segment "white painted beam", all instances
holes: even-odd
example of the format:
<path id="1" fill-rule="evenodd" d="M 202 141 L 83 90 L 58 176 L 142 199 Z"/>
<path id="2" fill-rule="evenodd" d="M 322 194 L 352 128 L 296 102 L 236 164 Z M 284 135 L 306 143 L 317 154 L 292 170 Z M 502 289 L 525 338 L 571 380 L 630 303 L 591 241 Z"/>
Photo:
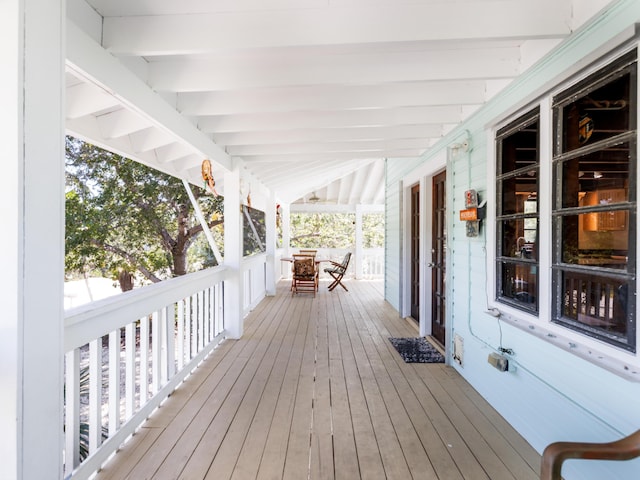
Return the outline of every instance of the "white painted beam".
<path id="1" fill-rule="evenodd" d="M 94 85 L 89 84 L 85 82 L 81 82 L 66 89 L 66 117 L 70 119 L 75 119 L 119 105 L 118 100 L 113 97 Z"/>
<path id="2" fill-rule="evenodd" d="M 299 155 L 295 154 L 249 156 L 242 157 L 247 165 L 258 163 L 262 164 L 266 163 L 305 162 L 345 161 L 352 160 L 371 160 L 381 158 L 401 158 L 410 157 L 414 158 L 419 156 L 423 153 L 424 149 L 387 150 L 385 149 L 374 152 L 347 152 L 325 153 Z"/>
<path id="3" fill-rule="evenodd" d="M 416 51 L 398 51 L 336 55 L 299 48 L 290 53 L 269 55 L 262 53 L 246 58 L 241 55 L 209 58 L 191 57 L 153 62 L 149 64 L 149 84 L 156 91 L 194 92 L 203 91 L 341 84 L 346 85 L 356 85 L 389 82 L 403 82 L 489 79 L 496 78 L 513 78 L 520 72 L 520 53 L 519 44 L 511 42 L 507 45 L 473 45 L 466 49 L 457 44 L 437 48 L 431 47 Z"/>
<path id="4" fill-rule="evenodd" d="M 127 69 L 114 57 L 106 51 L 72 23 L 67 22 L 67 65 L 80 76 L 88 79 L 107 91 L 113 93 L 124 105 L 148 119 L 186 143 L 193 146 L 195 151 L 200 153 L 204 158 L 208 158 L 227 169 L 231 167 L 231 161 L 228 155 L 221 149 L 208 137 L 193 126 L 187 119 L 183 117 L 145 84 L 142 80 Z"/>
<path id="5" fill-rule="evenodd" d="M 428 124 L 457 123 L 461 121 L 463 115 L 461 106 L 429 106 L 427 107 L 400 107 L 392 109 L 364 110 L 352 110 L 336 112 L 316 112 L 311 115 L 305 112 L 301 112 L 265 114 L 206 117 L 199 118 L 198 125 L 202 130 L 216 132 L 230 132 L 264 130 L 278 130 L 324 128 L 342 128 L 349 127 L 409 125 L 419 123 Z"/>
<path id="6" fill-rule="evenodd" d="M 152 124 L 149 120 L 125 108 L 118 108 L 120 109 L 96 117 L 97 122 L 103 138 L 110 139 L 122 137 L 134 132 L 149 128 Z"/>
<path id="7" fill-rule="evenodd" d="M 418 138 L 440 138 L 444 134 L 442 126 L 437 124 L 426 124 L 421 122 L 417 124 L 390 126 L 376 126 L 360 127 L 351 129 L 339 128 L 302 129 L 264 131 L 255 131 L 220 133 L 213 133 L 213 139 L 220 145 L 233 146 L 252 145 L 317 143 L 367 140 L 371 141 L 389 139 Z"/>
<path id="8" fill-rule="evenodd" d="M 495 1 L 419 3 L 367 4 L 345 6 L 339 3 L 327 2 L 323 8 L 300 9 L 290 8 L 271 10 L 258 9 L 244 12 L 204 13 L 176 15 L 113 16 L 104 19 L 103 34 L 104 46 L 116 54 L 146 56 L 173 54 L 200 54 L 231 45 L 238 49 L 284 47 L 301 45 L 316 46 L 394 42 L 438 41 L 464 38 L 474 40 L 488 38 L 521 38 L 525 36 L 568 36 L 572 13 L 570 0 L 506 1 Z"/>
<path id="9" fill-rule="evenodd" d="M 429 146 L 427 139 L 423 138 L 413 138 L 386 140 L 379 140 L 348 142 L 299 143 L 285 144 L 231 146 L 227 148 L 228 153 L 233 156 L 248 157 L 266 155 L 281 155 L 329 153 L 348 152 L 380 152 L 386 150 L 392 150 L 413 149 L 424 150 Z"/>
<path id="10" fill-rule="evenodd" d="M 144 152 L 166 146 L 176 144 L 175 137 L 155 127 L 151 127 L 134 132 L 129 135 L 133 150 L 136 152 Z"/>
<path id="11" fill-rule="evenodd" d="M 486 100 L 486 82 L 481 80 L 461 81 L 407 82 L 401 86 L 393 84 L 377 85 L 333 85 L 273 88 L 203 92 L 186 92 L 178 95 L 178 109 L 182 114 L 191 116 L 260 113 L 289 111 L 334 110 L 368 108 L 388 108 L 406 106 L 425 106 L 467 104 L 483 104 Z"/>

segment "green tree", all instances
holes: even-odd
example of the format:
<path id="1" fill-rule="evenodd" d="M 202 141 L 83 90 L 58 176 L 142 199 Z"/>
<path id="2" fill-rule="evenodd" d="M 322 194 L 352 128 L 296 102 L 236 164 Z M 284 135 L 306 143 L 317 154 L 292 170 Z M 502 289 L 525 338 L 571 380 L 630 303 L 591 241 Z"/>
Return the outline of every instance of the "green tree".
<path id="1" fill-rule="evenodd" d="M 188 260 L 188 249 L 200 236 L 202 229 L 181 180 L 120 156 L 67 136 L 66 143 L 66 245 L 65 265 L 67 273 L 82 273 L 99 271 L 103 275 L 120 280 L 122 289 L 129 288 L 132 273 L 140 274 L 149 282 L 157 282 L 164 278 L 183 275 L 189 271 Z M 191 188 L 212 228 L 222 223 L 222 198 L 210 195 L 201 188 Z"/>
<path id="2" fill-rule="evenodd" d="M 290 218 L 291 234 L 290 245 L 295 248 L 348 248 L 354 245 L 355 241 L 355 214 L 345 213 L 291 213 Z"/>

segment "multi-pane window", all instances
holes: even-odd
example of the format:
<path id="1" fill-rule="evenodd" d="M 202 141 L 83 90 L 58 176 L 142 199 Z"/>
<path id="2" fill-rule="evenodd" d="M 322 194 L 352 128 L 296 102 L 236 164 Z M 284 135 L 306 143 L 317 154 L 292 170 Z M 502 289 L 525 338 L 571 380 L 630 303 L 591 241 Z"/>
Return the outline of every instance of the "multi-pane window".
<path id="1" fill-rule="evenodd" d="M 496 214 L 497 236 L 496 270 L 497 274 L 497 299 L 502 302 L 530 312 L 538 312 L 538 231 L 539 215 L 538 210 L 539 171 L 539 113 L 537 109 L 521 117 L 497 132 L 496 142 L 497 154 L 497 210 Z"/>
<path id="2" fill-rule="evenodd" d="M 553 224 L 552 267 L 553 284 L 552 321 L 625 349 L 635 352 L 636 181 L 636 150 L 637 63 L 635 51 L 626 55 L 553 98 L 554 127 L 552 220 Z"/>

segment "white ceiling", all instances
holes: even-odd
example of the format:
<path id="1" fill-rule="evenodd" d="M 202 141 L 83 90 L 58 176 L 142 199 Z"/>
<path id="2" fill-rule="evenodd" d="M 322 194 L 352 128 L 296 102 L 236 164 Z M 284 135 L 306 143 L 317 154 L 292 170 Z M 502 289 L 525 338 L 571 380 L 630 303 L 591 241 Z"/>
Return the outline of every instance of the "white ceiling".
<path id="1" fill-rule="evenodd" d="M 254 182 L 263 184 L 283 202 L 307 201 L 313 192 L 326 204 L 384 204 L 384 159 L 418 157 L 589 18 L 611 2 L 604 0 L 87 0 L 68 0 L 67 77 L 67 132 L 200 185 L 200 165 L 204 158 L 212 159 L 219 189 L 224 172 L 238 162 Z"/>

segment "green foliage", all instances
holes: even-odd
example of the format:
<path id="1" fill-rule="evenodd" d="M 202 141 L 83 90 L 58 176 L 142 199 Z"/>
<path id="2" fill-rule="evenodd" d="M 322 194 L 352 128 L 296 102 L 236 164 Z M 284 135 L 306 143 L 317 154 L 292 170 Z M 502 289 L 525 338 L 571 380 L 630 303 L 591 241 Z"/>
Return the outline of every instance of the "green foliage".
<path id="1" fill-rule="evenodd" d="M 298 248 L 351 248 L 355 243 L 355 214 L 343 213 L 291 213 L 290 218 L 291 236 L 290 243 L 291 247 Z"/>
<path id="2" fill-rule="evenodd" d="M 384 228 L 385 226 L 383 213 L 371 213 L 363 215 L 363 248 L 379 248 L 384 246 Z"/>
<path id="3" fill-rule="evenodd" d="M 337 248 L 341 249 L 350 248 L 355 244 L 355 214 L 349 213 L 292 213 L 290 217 L 291 235 L 290 243 L 292 248 Z M 377 248 L 384 246 L 384 214 L 380 213 L 363 214 L 363 248 Z"/>
<path id="4" fill-rule="evenodd" d="M 190 271 L 186 263 L 188 249 L 202 232 L 184 186 L 180 180 L 133 161 L 73 138 L 66 138 L 66 246 L 65 265 L 68 276 L 96 273 L 116 279 L 120 270 L 135 272 L 151 282 Z M 222 198 L 209 195 L 202 189 L 192 188 L 206 218 L 218 218 L 209 225 L 222 223 Z"/>

